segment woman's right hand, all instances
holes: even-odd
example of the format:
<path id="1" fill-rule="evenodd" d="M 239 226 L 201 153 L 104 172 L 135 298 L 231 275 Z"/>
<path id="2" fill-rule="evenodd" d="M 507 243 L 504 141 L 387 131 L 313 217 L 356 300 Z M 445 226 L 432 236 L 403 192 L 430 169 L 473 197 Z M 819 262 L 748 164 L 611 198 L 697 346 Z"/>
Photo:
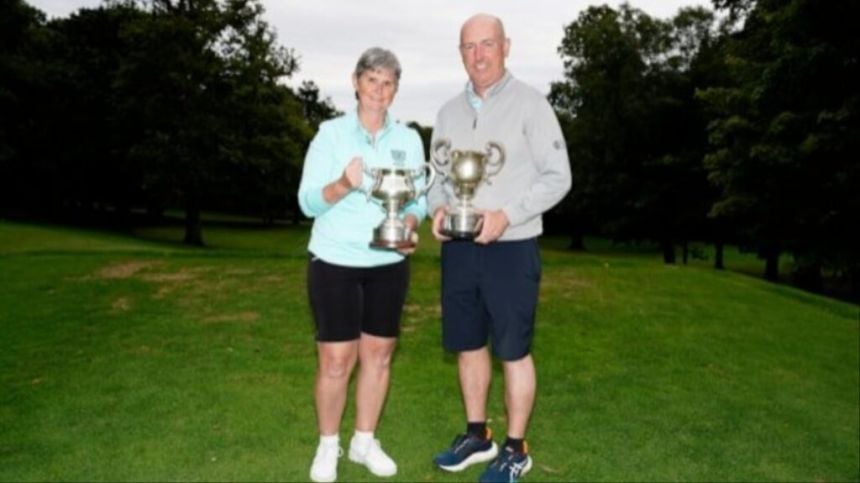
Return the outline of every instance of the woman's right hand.
<path id="1" fill-rule="evenodd" d="M 355 156 L 344 169 L 343 173 L 339 181 L 349 188 L 351 191 L 361 186 L 363 175 L 363 159 L 359 156 Z"/>
<path id="2" fill-rule="evenodd" d="M 323 189 L 323 198 L 328 204 L 333 204 L 339 201 L 361 186 L 363 175 L 363 162 L 361 157 L 354 157 L 343 170 L 342 175 L 335 180 L 326 185 Z"/>

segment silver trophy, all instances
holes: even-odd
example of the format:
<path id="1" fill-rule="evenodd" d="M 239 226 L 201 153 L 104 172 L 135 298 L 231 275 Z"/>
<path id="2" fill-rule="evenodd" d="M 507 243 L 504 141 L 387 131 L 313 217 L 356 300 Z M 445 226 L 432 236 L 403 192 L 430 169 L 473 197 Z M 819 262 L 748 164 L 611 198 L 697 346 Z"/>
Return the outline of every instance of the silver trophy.
<path id="1" fill-rule="evenodd" d="M 386 213 L 385 219 L 373 231 L 373 238 L 369 245 L 374 248 L 393 249 L 411 248 L 415 246 L 410 228 L 403 222 L 399 215 L 400 210 L 411 201 L 425 194 L 434 181 L 437 173 L 435 167 L 429 163 L 425 163 L 423 167 L 418 169 L 390 168 L 365 168 L 364 173 L 373 180 L 372 187 L 366 191 L 368 198 L 372 198 L 379 202 Z M 426 178 L 425 186 L 419 190 L 415 189 L 414 180 L 422 177 Z"/>
<path id="2" fill-rule="evenodd" d="M 448 213 L 445 218 L 441 232 L 450 237 L 460 239 L 473 239 L 479 234 L 482 224 L 482 216 L 478 214 L 472 204 L 476 189 L 482 182 L 490 184 L 489 178 L 497 174 L 504 165 L 505 157 L 505 152 L 500 143 L 489 141 L 484 152 L 452 150 L 450 141 L 446 139 L 440 139 L 434 142 L 432 156 L 433 160 L 440 172 L 444 173 L 445 180 L 453 185 L 457 204 L 448 207 Z M 450 167 L 446 172 L 442 169 L 450 163 Z"/>

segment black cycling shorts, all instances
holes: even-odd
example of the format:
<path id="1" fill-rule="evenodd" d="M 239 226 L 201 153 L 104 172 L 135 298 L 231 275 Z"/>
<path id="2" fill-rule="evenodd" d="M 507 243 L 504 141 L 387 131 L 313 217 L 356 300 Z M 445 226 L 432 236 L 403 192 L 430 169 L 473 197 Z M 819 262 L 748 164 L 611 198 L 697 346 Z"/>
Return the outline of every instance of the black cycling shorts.
<path id="1" fill-rule="evenodd" d="M 362 333 L 383 337 L 398 337 L 400 322 L 409 282 L 409 267 L 408 258 L 393 264 L 374 267 L 350 267 L 330 264 L 311 254 L 307 272 L 307 284 L 310 303 L 316 327 L 316 340 L 322 342 L 350 341 L 358 339 Z"/>

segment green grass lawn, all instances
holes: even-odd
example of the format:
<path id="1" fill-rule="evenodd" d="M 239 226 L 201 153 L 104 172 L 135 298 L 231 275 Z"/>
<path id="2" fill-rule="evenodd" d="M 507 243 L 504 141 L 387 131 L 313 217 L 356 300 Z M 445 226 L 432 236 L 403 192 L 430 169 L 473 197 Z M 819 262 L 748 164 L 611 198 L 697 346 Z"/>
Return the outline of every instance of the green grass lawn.
<path id="1" fill-rule="evenodd" d="M 122 234 L 0 221 L 0 481 L 86 480 L 305 481 L 317 440 L 312 393 L 316 352 L 304 286 L 307 228 L 242 229 L 213 226 L 205 228 L 206 249 L 183 248 L 179 227 L 149 228 Z M 564 239 L 544 239 L 544 270 L 534 354 L 538 368 L 539 392 L 528 438 L 536 463 L 526 481 L 860 481 L 860 323 L 858 306 L 830 300 L 731 271 L 715 271 L 702 264 L 665 266 L 656 253 L 599 249 L 586 254 L 563 251 Z M 422 247 L 413 258 L 413 276 L 387 405 L 377 434 L 399 465 L 398 481 L 476 481 L 480 467 L 453 476 L 434 469 L 430 459 L 464 427 L 454 357 L 443 352 L 439 343 L 438 246 L 424 231 Z M 505 422 L 499 366 L 489 409 L 495 434 L 504 435 Z M 338 471 L 341 481 L 381 481 L 343 457 Z M 349 406 L 340 436 L 348 443 L 355 411 Z"/>

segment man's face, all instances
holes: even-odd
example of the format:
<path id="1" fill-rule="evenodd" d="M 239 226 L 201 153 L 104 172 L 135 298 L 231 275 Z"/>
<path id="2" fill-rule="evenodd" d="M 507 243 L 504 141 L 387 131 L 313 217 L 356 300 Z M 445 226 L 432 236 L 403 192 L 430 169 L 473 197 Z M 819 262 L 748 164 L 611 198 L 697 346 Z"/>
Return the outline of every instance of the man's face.
<path id="1" fill-rule="evenodd" d="M 465 68 L 477 94 L 482 97 L 486 89 L 503 77 L 505 70 L 505 59 L 509 50 L 509 41 L 504 36 L 496 23 L 485 19 L 476 19 L 465 24 L 461 32 L 460 51 Z"/>

